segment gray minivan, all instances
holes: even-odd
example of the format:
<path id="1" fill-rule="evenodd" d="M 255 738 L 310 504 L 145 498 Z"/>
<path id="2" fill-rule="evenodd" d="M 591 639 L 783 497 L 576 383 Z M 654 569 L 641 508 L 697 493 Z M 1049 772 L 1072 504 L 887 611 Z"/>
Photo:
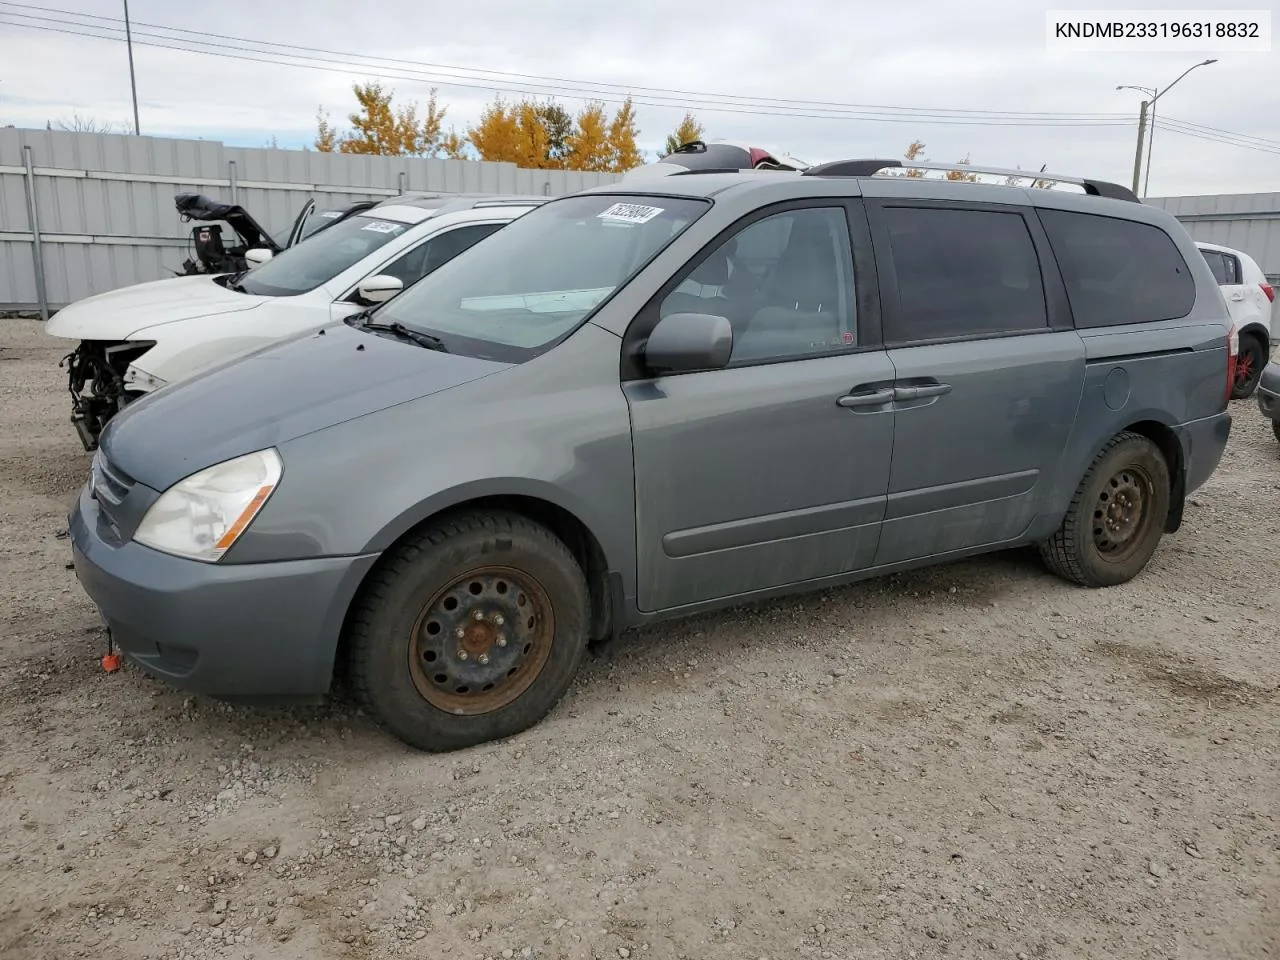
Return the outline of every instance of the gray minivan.
<path id="1" fill-rule="evenodd" d="M 137 665 L 180 686 L 224 698 L 311 698 L 326 694 L 340 663 L 369 714 L 409 745 L 447 750 L 513 734 L 538 722 L 565 693 L 590 641 L 657 620 L 1032 543 L 1061 577 L 1092 588 L 1120 584 L 1141 572 L 1164 533 L 1179 529 L 1185 498 L 1215 470 L 1231 430 L 1227 409 L 1237 342 L 1216 279 L 1179 222 L 1112 183 L 1039 174 L 1083 188 L 1083 193 L 875 174 L 897 162 L 847 161 L 796 172 L 699 172 L 601 187 L 546 203 L 464 253 L 386 305 L 156 392 L 112 418 L 70 519 L 75 569 L 121 650 Z"/>

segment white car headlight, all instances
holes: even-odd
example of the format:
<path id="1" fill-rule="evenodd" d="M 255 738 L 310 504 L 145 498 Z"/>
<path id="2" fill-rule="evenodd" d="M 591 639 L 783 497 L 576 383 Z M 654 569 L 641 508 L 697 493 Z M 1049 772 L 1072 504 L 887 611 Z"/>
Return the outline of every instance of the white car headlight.
<path id="1" fill-rule="evenodd" d="M 216 562 L 236 541 L 266 502 L 278 483 L 282 472 L 282 461 L 273 449 L 266 449 L 211 466 L 174 484 L 150 507 L 134 534 L 135 541 L 159 551 L 205 562 Z"/>

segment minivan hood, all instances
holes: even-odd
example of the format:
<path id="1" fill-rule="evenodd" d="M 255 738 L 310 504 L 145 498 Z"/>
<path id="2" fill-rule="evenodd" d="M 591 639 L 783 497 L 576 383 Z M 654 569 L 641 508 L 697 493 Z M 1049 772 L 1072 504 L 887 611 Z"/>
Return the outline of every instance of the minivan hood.
<path id="1" fill-rule="evenodd" d="M 56 337 L 80 340 L 123 340 L 141 329 L 163 323 L 222 313 L 238 312 L 259 306 L 272 298 L 243 294 L 230 290 L 207 275 L 178 277 L 132 285 L 84 298 L 57 311 L 48 321 L 45 332 Z"/>
<path id="2" fill-rule="evenodd" d="M 511 364 L 451 355 L 338 324 L 316 334 L 281 342 L 160 389 L 130 404 L 108 422 L 99 443 L 110 462 L 132 477 L 161 492 L 180 479 L 216 463 L 457 386 L 505 369 Z"/>

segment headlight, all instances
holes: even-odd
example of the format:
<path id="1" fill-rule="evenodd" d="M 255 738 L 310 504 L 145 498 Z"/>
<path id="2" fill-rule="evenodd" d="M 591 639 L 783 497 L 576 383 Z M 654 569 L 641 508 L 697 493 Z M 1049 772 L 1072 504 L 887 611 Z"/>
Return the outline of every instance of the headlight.
<path id="1" fill-rule="evenodd" d="M 282 472 L 282 462 L 274 449 L 266 449 L 217 464 L 174 484 L 151 506 L 134 534 L 134 541 L 163 552 L 206 562 L 216 562 L 237 540 L 275 489 Z"/>

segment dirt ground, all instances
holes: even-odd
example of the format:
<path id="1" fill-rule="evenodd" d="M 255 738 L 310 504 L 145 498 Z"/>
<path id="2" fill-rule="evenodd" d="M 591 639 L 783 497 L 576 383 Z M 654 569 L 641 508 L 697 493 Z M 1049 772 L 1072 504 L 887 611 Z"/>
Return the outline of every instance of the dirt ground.
<path id="1" fill-rule="evenodd" d="M 1028 553 L 1001 555 L 669 625 L 625 637 L 612 657 L 592 659 L 563 703 L 539 727 L 508 741 L 445 756 L 419 755 L 374 729 L 349 703 L 297 710 L 235 708 L 173 690 L 129 667 L 109 676 L 98 666 L 104 642 L 58 533 L 89 463 L 69 425 L 59 347 L 31 321 L 0 321 L 0 956 L 18 958 L 575 958 L 1125 958 L 1280 958 L 1280 507 L 1280 447 L 1250 401 L 1235 404 L 1233 437 L 1219 473 L 1191 499 L 1183 531 L 1166 539 L 1145 574 L 1127 586 L 1095 593 L 1057 581 Z"/>

